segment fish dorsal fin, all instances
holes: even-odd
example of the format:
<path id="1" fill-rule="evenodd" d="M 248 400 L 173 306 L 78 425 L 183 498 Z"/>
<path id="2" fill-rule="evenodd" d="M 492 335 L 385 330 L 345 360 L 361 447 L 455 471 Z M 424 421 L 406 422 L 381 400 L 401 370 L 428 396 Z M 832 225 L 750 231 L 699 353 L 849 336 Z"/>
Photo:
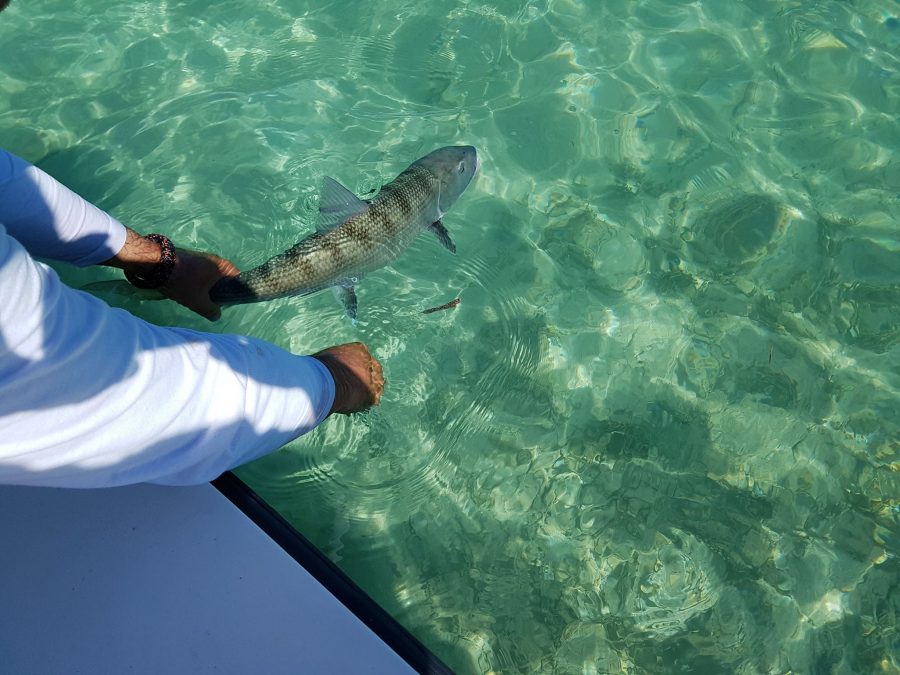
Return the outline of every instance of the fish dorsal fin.
<path id="1" fill-rule="evenodd" d="M 320 232 L 326 232 L 335 228 L 350 218 L 363 212 L 368 208 L 369 203 L 359 198 L 351 191 L 332 178 L 325 176 L 323 180 L 323 187 L 319 204 L 319 215 L 316 229 Z"/>

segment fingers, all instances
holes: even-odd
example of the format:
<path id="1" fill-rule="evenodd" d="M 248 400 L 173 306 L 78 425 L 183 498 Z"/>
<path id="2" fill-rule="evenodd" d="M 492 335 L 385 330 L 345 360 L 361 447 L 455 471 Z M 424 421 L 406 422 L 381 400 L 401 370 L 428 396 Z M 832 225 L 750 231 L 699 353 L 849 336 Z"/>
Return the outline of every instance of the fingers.
<path id="1" fill-rule="evenodd" d="M 385 380 L 382 367 L 380 363 L 370 355 L 371 361 L 369 365 L 369 376 L 373 393 L 374 395 L 372 405 L 379 405 L 385 386 Z"/>
<path id="2" fill-rule="evenodd" d="M 385 383 L 382 366 L 372 355 L 364 344 L 357 341 L 328 348 L 313 355 L 327 367 L 333 376 L 335 384 L 335 401 L 331 412 L 347 414 L 364 410 L 380 403 Z"/>
<path id="3" fill-rule="evenodd" d="M 209 254 L 209 258 L 214 260 L 221 277 L 232 277 L 240 274 L 240 270 L 230 261 L 221 257 Z"/>
<path id="4" fill-rule="evenodd" d="M 207 301 L 204 306 L 193 308 L 192 309 L 205 318 L 213 322 L 218 321 L 221 317 L 221 308 L 210 301 Z"/>
<path id="5" fill-rule="evenodd" d="M 203 290 L 203 297 L 205 306 L 205 310 L 200 312 L 203 316 L 211 321 L 216 321 L 221 317 L 222 311 L 220 306 L 212 302 L 209 296 L 209 292 L 213 285 L 220 279 L 224 277 L 233 277 L 239 275 L 240 271 L 231 261 L 212 254 L 204 254 L 207 258 L 215 263 L 217 274 L 214 275 L 210 282 Z"/>
<path id="6" fill-rule="evenodd" d="M 371 353 L 366 346 L 366 345 L 360 342 L 354 342 L 344 346 L 354 353 L 354 356 L 359 359 L 361 365 L 365 365 L 365 372 L 367 375 L 367 385 L 369 396 L 369 407 L 379 405 L 383 393 L 385 382 L 382 365 Z"/>
<path id="7" fill-rule="evenodd" d="M 226 276 L 236 276 L 239 272 L 238 268 L 228 260 L 212 254 L 189 251 L 178 249 L 175 268 L 169 281 L 163 289 L 167 296 L 211 321 L 217 321 L 221 316 L 221 308 L 209 298 L 209 291 L 218 280 Z"/>

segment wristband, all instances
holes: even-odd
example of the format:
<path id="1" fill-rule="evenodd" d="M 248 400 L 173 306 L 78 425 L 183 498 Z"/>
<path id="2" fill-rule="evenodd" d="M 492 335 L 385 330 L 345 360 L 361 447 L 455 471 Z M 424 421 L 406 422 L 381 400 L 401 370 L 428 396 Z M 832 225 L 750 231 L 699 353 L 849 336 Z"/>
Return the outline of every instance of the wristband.
<path id="1" fill-rule="evenodd" d="M 160 245 L 160 261 L 141 273 L 125 271 L 125 277 L 133 286 L 143 289 L 155 289 L 164 285 L 168 280 L 174 268 L 176 260 L 176 254 L 175 249 L 171 241 L 162 234 L 148 234 L 145 238 Z"/>

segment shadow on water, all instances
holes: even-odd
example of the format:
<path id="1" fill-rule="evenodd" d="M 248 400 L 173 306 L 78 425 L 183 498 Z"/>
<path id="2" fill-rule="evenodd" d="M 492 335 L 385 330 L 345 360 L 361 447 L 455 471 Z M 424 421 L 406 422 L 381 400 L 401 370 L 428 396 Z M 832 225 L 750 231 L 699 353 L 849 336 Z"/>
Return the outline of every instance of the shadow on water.
<path id="1" fill-rule="evenodd" d="M 76 193 L 105 211 L 114 212 L 119 205 L 126 200 L 135 189 L 137 181 L 132 174 L 114 168 L 118 162 L 109 150 L 95 145 L 73 145 L 49 153 L 34 164 Z"/>

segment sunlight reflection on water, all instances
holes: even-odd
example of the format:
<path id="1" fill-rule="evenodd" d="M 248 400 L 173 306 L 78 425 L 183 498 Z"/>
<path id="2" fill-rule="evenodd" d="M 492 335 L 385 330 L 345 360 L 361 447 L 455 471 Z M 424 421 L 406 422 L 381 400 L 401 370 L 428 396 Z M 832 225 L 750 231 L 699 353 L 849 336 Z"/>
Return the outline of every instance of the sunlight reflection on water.
<path id="1" fill-rule="evenodd" d="M 345 8 L 329 3 L 274 0 L 243 8 L 194 2 L 161 5 L 93 0 L 64 9 L 42 1 L 9 9 L 0 25 L 0 42 L 28 33 L 29 49 L 13 50 L 0 62 L 3 146 L 37 163 L 133 227 L 166 231 L 182 245 L 214 249 L 246 268 L 291 245 L 313 227 L 315 198 L 323 174 L 366 196 L 417 157 L 442 144 L 473 143 L 482 155 L 482 175 L 444 220 L 458 245 L 457 257 L 422 237 L 398 263 L 361 281 L 359 323 L 353 327 L 329 293 L 227 310 L 216 330 L 257 334 L 299 353 L 358 338 L 368 343 L 385 365 L 389 384 L 381 409 L 350 419 L 331 420 L 311 435 L 240 471 L 242 476 L 457 672 L 888 672 L 896 670 L 899 410 L 898 117 L 897 5 L 890 2 L 605 2 L 509 0 L 487 4 L 396 1 Z M 108 298 L 155 322 L 210 328 L 171 306 Z M 63 270 L 64 277 L 78 284 L 109 273 Z M 420 311 L 458 297 L 458 308 L 429 315 Z"/>

